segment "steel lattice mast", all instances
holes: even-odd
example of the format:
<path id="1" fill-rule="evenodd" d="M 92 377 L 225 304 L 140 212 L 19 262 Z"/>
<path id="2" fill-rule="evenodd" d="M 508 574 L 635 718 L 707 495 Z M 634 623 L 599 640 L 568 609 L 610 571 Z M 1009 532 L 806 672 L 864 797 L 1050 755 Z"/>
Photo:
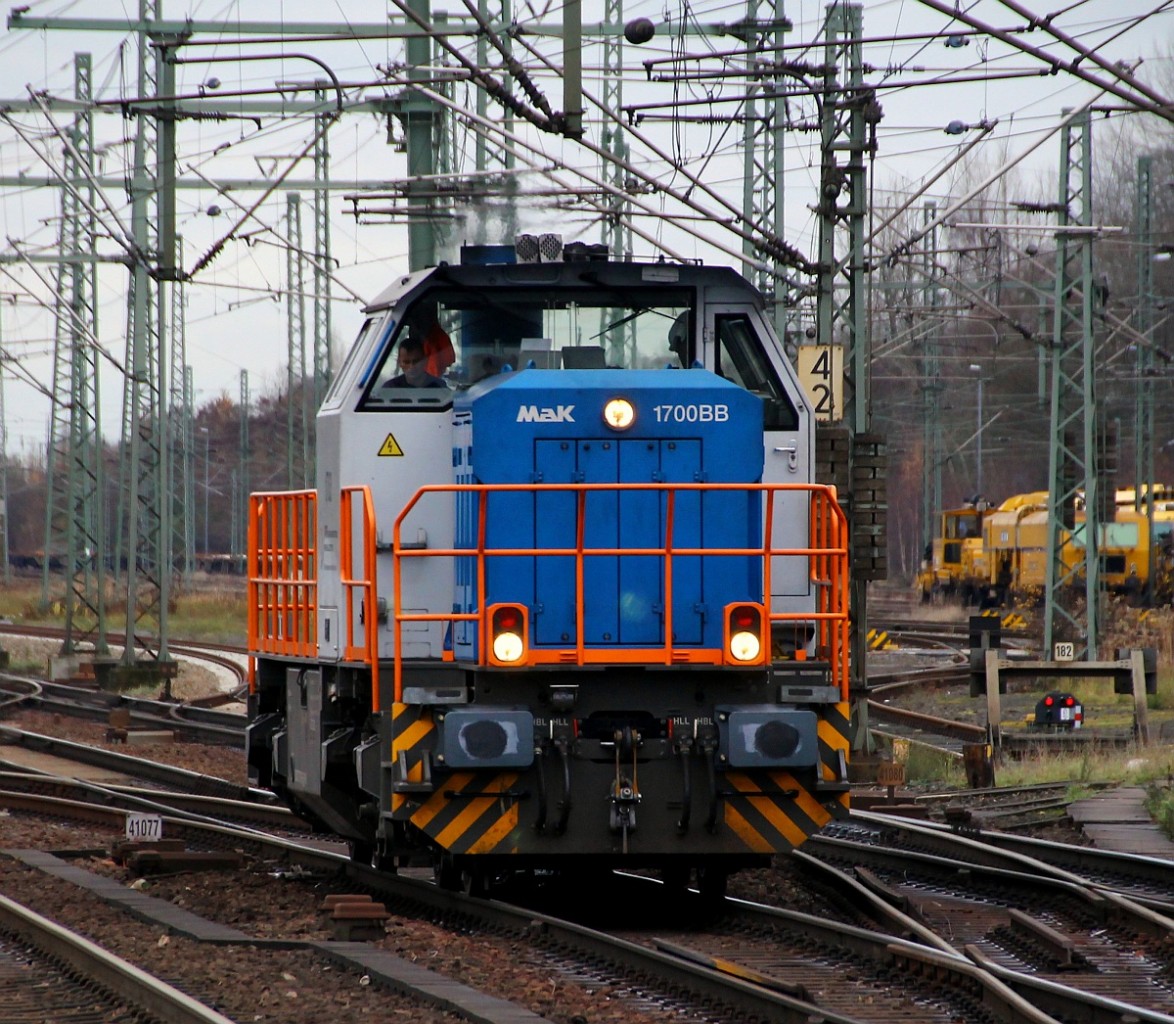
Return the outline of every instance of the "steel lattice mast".
<path id="1" fill-rule="evenodd" d="M 332 267 L 329 204 L 329 192 L 326 186 L 330 179 L 329 127 L 336 118 L 330 103 L 331 98 L 323 87 L 315 89 L 315 98 L 326 112 L 315 115 L 315 132 L 313 152 L 314 175 L 316 186 L 313 193 L 314 250 L 312 264 L 313 292 L 313 411 L 320 407 L 332 380 L 332 363 L 331 340 Z M 310 479 L 315 479 L 314 466 L 310 466 Z"/>
<path id="2" fill-rule="evenodd" d="M 1149 539 L 1147 545 L 1148 556 L 1145 596 L 1147 606 L 1152 605 L 1154 594 L 1155 553 L 1153 484 L 1155 480 L 1154 423 L 1154 354 L 1152 345 L 1154 326 L 1153 230 L 1152 157 L 1146 155 L 1139 158 L 1137 163 L 1136 226 L 1138 294 L 1137 329 L 1146 341 L 1136 345 L 1135 444 L 1135 511 L 1145 511 Z M 1142 494 L 1142 483 L 1146 485 L 1144 500 Z"/>
<path id="3" fill-rule="evenodd" d="M 1068 119 L 1062 128 L 1058 207 L 1058 225 L 1051 350 L 1049 492 L 1044 651 L 1051 655 L 1056 640 L 1073 641 L 1077 658 L 1096 659 L 1098 642 L 1100 497 L 1097 467 L 1092 268 L 1092 161 L 1091 116 L 1087 108 Z M 1079 495 L 1084 494 L 1083 559 L 1064 559 L 1066 539 L 1077 530 L 1076 512 Z M 1084 621 L 1074 597 L 1081 588 L 1084 592 Z"/>
<path id="4" fill-rule="evenodd" d="M 195 481 L 195 429 L 194 406 L 194 376 L 192 367 L 185 365 L 183 369 L 183 498 L 185 509 L 183 520 L 184 568 L 188 574 L 196 569 L 195 539 L 197 499 Z"/>
<path id="5" fill-rule="evenodd" d="M 923 312 L 927 319 L 922 335 L 923 350 L 922 369 L 923 413 L 923 476 L 922 549 L 928 559 L 932 557 L 932 541 L 935 534 L 935 517 L 942 507 L 941 390 L 937 316 L 940 299 L 938 283 L 936 205 L 933 201 L 924 203 L 923 222 L 926 231 L 923 264 Z"/>
<path id="6" fill-rule="evenodd" d="M 170 292 L 170 336 L 172 343 L 172 357 L 169 364 L 170 374 L 168 407 L 169 419 L 168 442 L 171 454 L 168 460 L 169 477 L 163 496 L 171 504 L 172 538 L 170 550 L 174 555 L 182 554 L 184 573 L 191 573 L 194 564 L 188 559 L 190 538 L 194 541 L 192 494 L 187 491 L 192 475 L 192 419 L 189 401 L 191 391 L 186 358 L 186 288 L 181 276 L 173 285 Z M 177 251 L 182 251 L 182 240 L 176 237 Z M 177 561 L 173 558 L 170 564 L 174 566 Z"/>
<path id="7" fill-rule="evenodd" d="M 850 503 L 846 502 L 853 547 L 851 589 L 852 624 L 851 649 L 854 750 L 869 747 L 866 688 L 867 582 L 871 575 L 870 527 L 863 526 L 872 508 L 857 487 L 858 444 L 870 428 L 869 382 L 871 345 L 866 306 L 866 274 L 864 250 L 867 180 L 866 157 L 872 146 L 867 129 L 880 117 L 873 97 L 863 85 L 861 5 L 836 2 L 826 8 L 824 76 L 821 93 L 821 166 L 819 216 L 819 272 L 817 280 L 817 337 L 819 346 L 845 346 L 844 419 L 849 441 L 847 454 Z M 847 237 L 847 253 L 837 254 L 837 235 Z"/>
<path id="8" fill-rule="evenodd" d="M 475 169 L 479 175 L 477 187 L 486 187 L 491 180 L 489 172 L 496 171 L 503 172 L 500 187 L 503 200 L 501 236 L 512 239 L 517 232 L 516 208 L 517 182 L 513 172 L 516 166 L 516 157 L 511 147 L 492 146 L 484 131 L 478 130 L 475 135 Z M 477 60 L 480 67 L 487 67 L 490 62 L 490 47 L 486 33 L 480 33 L 477 43 Z M 483 119 L 490 117 L 490 97 L 483 88 L 476 91 L 475 110 L 478 116 Z M 507 133 L 515 131 L 515 119 L 512 111 L 498 105 L 491 116 L 500 120 Z M 512 8 L 510 0 L 500 0 L 500 23 L 508 26 L 512 20 Z M 483 242 L 495 241 L 488 235 L 488 225 L 482 221 L 474 226 L 474 239 Z M 478 16 L 489 21 L 489 0 L 478 0 Z M 512 37 L 507 33 L 500 38 L 505 52 L 503 56 L 512 55 Z M 506 88 L 510 88 L 511 80 L 507 73 L 502 75 Z"/>
<path id="9" fill-rule="evenodd" d="M 75 97 L 81 105 L 69 133 L 65 154 L 59 239 L 60 264 L 56 277 L 57 289 L 52 411 L 48 444 L 48 488 L 43 589 L 47 595 L 50 564 L 59 559 L 68 582 L 64 603 L 65 635 L 61 651 L 67 656 L 76 653 L 79 640 L 91 640 L 96 654 L 106 656 L 104 486 L 103 457 L 99 416 L 100 406 L 96 300 L 97 286 L 96 233 L 94 218 L 92 86 L 90 54 L 75 54 Z"/>
<path id="10" fill-rule="evenodd" d="M 744 21 L 733 33 L 747 45 L 748 94 L 744 108 L 743 135 L 743 212 L 746 223 L 768 225 L 775 238 L 785 238 L 784 195 L 784 145 L 787 111 L 778 71 L 760 76 L 756 74 L 759 53 L 765 53 L 773 63 L 791 24 L 782 14 L 782 0 L 747 0 Z M 761 255 L 750 238 L 743 241 L 743 275 L 754 282 L 767 299 L 771 309 L 773 324 L 780 339 L 788 338 L 788 305 L 785 278 L 787 267 L 774 255 L 764 267 Z M 765 18 L 759 19 L 760 10 L 765 10 Z"/>
<path id="11" fill-rule="evenodd" d="M 242 556 L 245 552 L 246 544 L 244 511 L 250 490 L 249 462 L 250 458 L 249 418 L 251 405 L 248 370 L 240 370 L 239 396 L 240 414 L 237 484 L 241 498 L 240 514 L 233 517 L 233 531 L 232 554 Z"/>
<path id="12" fill-rule="evenodd" d="M 440 113 L 435 102 L 408 88 L 399 98 L 396 111 L 403 124 L 405 133 L 408 177 L 421 183 L 408 186 L 408 247 L 409 269 L 416 270 L 436 264 L 439 250 L 435 217 L 437 204 L 426 194 L 414 195 L 413 192 L 423 193 L 433 188 L 431 180 L 437 169 L 437 155 L 444 132 Z M 429 68 L 434 56 L 434 42 L 428 35 L 416 34 L 406 40 L 406 52 L 409 80 L 427 84 L 430 77 Z M 409 0 L 409 9 L 427 24 L 432 24 L 431 0 Z"/>
<path id="13" fill-rule="evenodd" d="M 123 423 L 126 565 L 127 642 L 123 660 L 126 667 L 137 664 L 140 649 L 149 661 L 167 662 L 171 547 L 171 505 L 165 498 L 169 472 L 167 337 L 168 281 L 176 278 L 176 256 L 174 228 L 174 162 L 175 122 L 165 99 L 157 110 L 135 107 L 136 134 L 130 183 L 132 264 L 128 312 L 128 368 Z M 139 9 L 137 96 L 174 96 L 174 68 L 165 47 L 152 48 L 151 30 L 160 17 L 159 0 L 140 0 Z"/>
<path id="14" fill-rule="evenodd" d="M 603 37 L 603 70 L 601 104 L 606 111 L 619 113 L 623 104 L 623 82 L 624 36 L 619 33 Z M 625 191 L 626 167 L 631 155 L 623 127 L 619 120 L 608 118 L 605 114 L 600 139 L 601 145 L 614 159 L 604 170 L 605 177 L 621 194 Z M 610 211 L 603 223 L 603 239 L 613 259 L 629 258 L 634 244 L 629 217 L 629 204 L 613 194 L 609 201 Z M 623 0 L 605 0 L 605 22 L 617 26 L 623 24 L 624 12 Z"/>
<path id="15" fill-rule="evenodd" d="M 311 384 L 306 377 L 306 359 L 307 339 L 305 317 L 305 284 L 300 195 L 294 193 L 287 195 L 286 233 L 289 244 L 286 251 L 287 361 L 287 388 L 286 401 L 287 421 L 286 486 L 291 489 L 299 489 L 311 485 L 309 405 Z"/>

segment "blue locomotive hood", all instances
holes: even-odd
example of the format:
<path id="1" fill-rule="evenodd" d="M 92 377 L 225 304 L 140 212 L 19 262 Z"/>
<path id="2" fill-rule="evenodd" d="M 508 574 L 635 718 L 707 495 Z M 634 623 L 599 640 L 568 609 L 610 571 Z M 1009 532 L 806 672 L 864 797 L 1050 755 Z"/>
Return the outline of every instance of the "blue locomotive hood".
<path id="1" fill-rule="evenodd" d="M 536 439 L 578 441 L 594 438 L 606 442 L 681 439 L 698 440 L 706 453 L 704 479 L 742 481 L 760 479 L 763 465 L 763 410 L 760 398 L 704 369 L 614 371 L 610 370 L 559 371 L 531 369 L 486 380 L 455 399 L 457 423 L 466 422 L 472 429 L 470 459 L 480 480 L 502 482 L 531 480 L 532 467 L 516 465 L 516 453 L 530 449 Z M 629 429 L 615 430 L 604 421 L 604 406 L 617 397 L 630 402 L 636 415 Z"/>

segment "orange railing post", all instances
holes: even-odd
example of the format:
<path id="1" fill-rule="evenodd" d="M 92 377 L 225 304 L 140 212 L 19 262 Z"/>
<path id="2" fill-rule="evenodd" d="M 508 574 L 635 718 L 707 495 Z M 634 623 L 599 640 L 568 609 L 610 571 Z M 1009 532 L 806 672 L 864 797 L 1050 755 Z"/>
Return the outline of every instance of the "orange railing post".
<path id="1" fill-rule="evenodd" d="M 316 535 L 317 514 L 316 491 L 303 491 L 258 493 L 251 496 L 248 536 L 248 639 L 250 652 L 315 658 L 317 654 L 317 568 Z"/>
<path id="2" fill-rule="evenodd" d="M 576 632 L 574 645 L 565 649 L 530 650 L 531 664 L 601 664 L 621 659 L 632 662 L 722 664 L 722 652 L 696 648 L 675 648 L 672 639 L 673 557 L 756 556 L 764 561 L 762 602 L 771 622 L 815 623 L 817 648 L 829 663 L 833 682 L 847 699 L 849 655 L 847 523 L 830 487 L 812 484 L 711 484 L 698 483 L 584 484 L 469 484 L 431 485 L 420 488 L 399 514 L 393 528 L 394 629 L 396 640 L 395 671 L 396 701 L 402 695 L 401 630 L 404 622 L 479 622 L 485 636 L 486 558 L 508 556 L 573 558 L 575 565 L 574 579 Z M 584 559 L 590 556 L 660 556 L 664 560 L 665 643 L 655 649 L 636 651 L 586 647 Z M 761 492 L 766 507 L 762 542 L 750 548 L 677 547 L 674 540 L 675 498 L 680 491 L 723 491 Z M 559 548 L 513 547 L 487 547 L 486 528 L 489 495 L 506 492 L 560 492 L 576 494 L 576 517 L 573 547 Z M 642 491 L 666 493 L 666 527 L 664 545 L 649 548 L 587 547 L 585 540 L 586 499 L 589 491 Z M 402 560 L 411 557 L 473 558 L 476 562 L 476 607 L 475 611 L 403 613 Z M 476 540 L 472 546 L 437 549 L 405 549 L 400 542 L 405 519 L 428 494 L 476 494 L 478 519 Z M 815 610 L 800 612 L 770 612 L 773 557 L 801 557 L 808 559 L 808 576 L 815 594 Z M 774 502 L 779 493 L 806 493 L 808 497 L 808 546 L 774 549 L 770 537 L 776 517 Z"/>
<path id="3" fill-rule="evenodd" d="M 394 700 L 402 700 L 402 628 L 408 621 L 480 622 L 484 637 L 488 557 L 571 557 L 575 564 L 575 641 L 569 649 L 530 649 L 533 664 L 604 664 L 620 658 L 633 663 L 671 663 L 722 664 L 722 651 L 692 647 L 676 648 L 672 639 L 673 562 L 675 557 L 755 557 L 763 559 L 762 601 L 771 622 L 814 623 L 818 656 L 829 663 L 833 682 L 847 700 L 849 661 L 849 578 L 847 522 L 832 489 L 818 484 L 583 484 L 433 485 L 419 489 L 394 521 L 393 547 Z M 252 495 L 248 537 L 249 653 L 317 658 L 317 502 L 314 490 Z M 586 647 L 585 559 L 592 556 L 654 556 L 663 559 L 664 643 L 647 651 Z M 340 578 L 346 609 L 344 659 L 369 664 L 372 677 L 372 710 L 380 709 L 377 584 L 374 504 L 368 486 L 345 487 L 341 493 Z M 761 492 L 765 508 L 762 543 L 744 548 L 677 547 L 675 540 L 676 496 L 681 491 L 723 491 Z M 577 495 L 573 548 L 489 547 L 486 533 L 490 494 L 509 491 L 535 493 L 546 490 Z M 662 545 L 644 548 L 588 547 L 584 536 L 589 491 L 656 491 L 666 494 L 665 536 Z M 406 557 L 452 557 L 475 559 L 475 610 L 466 613 L 442 612 L 404 613 L 402 562 Z M 400 535 L 405 517 L 429 494 L 475 493 L 478 520 L 475 544 L 464 548 L 404 549 Z M 774 557 L 805 557 L 816 604 L 812 611 L 770 612 Z M 809 496 L 808 546 L 775 549 L 771 541 L 779 493 L 805 493 Z M 356 621 L 355 596 L 365 613 Z M 362 570 L 356 571 L 355 560 L 361 552 Z"/>
<path id="4" fill-rule="evenodd" d="M 343 658 L 349 661 L 360 661 L 368 664 L 371 675 L 371 707 L 373 712 L 379 712 L 381 705 L 378 644 L 378 604 L 376 558 L 376 527 L 373 498 L 368 485 L 342 487 L 340 499 L 340 580 L 345 611 Z M 359 540 L 362 554 L 362 575 L 355 575 L 354 500 L 360 500 L 361 531 Z M 359 596 L 361 613 L 358 623 L 362 631 L 361 642 L 356 643 L 356 621 L 354 598 L 357 592 Z"/>

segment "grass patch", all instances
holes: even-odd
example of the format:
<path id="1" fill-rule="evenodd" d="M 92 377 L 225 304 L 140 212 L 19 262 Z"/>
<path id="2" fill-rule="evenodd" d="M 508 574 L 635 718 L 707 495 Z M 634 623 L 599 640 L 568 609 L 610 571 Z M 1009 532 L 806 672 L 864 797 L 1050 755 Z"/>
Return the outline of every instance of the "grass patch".
<path id="1" fill-rule="evenodd" d="M 1006 758 L 995 768 L 999 786 L 1014 787 L 1049 782 L 1069 782 L 1076 791 L 1082 783 L 1109 781 L 1124 785 L 1147 785 L 1166 779 L 1174 770 L 1174 747 L 1168 745 L 1147 747 L 1133 746 L 1122 748 L 1093 746 L 1074 752 L 1041 753 L 1014 760 Z"/>
<path id="2" fill-rule="evenodd" d="M 245 643 L 247 627 L 247 610 L 244 580 L 228 585 L 218 584 L 211 589 L 190 593 L 181 597 L 170 619 L 171 631 L 178 637 L 228 643 Z"/>
<path id="3" fill-rule="evenodd" d="M 1155 694 L 1147 695 L 1147 706 L 1152 710 L 1174 710 L 1174 673 L 1169 671 L 1163 672 L 1159 670 L 1157 689 Z"/>
<path id="4" fill-rule="evenodd" d="M 894 761 L 905 767 L 906 784 L 939 788 L 951 788 L 965 786 L 966 778 L 962 759 L 933 747 L 901 738 L 877 737 L 878 750 L 886 751 Z"/>
<path id="5" fill-rule="evenodd" d="M 1147 799 L 1147 808 L 1152 818 L 1159 826 L 1168 838 L 1174 839 L 1174 787 L 1172 789 L 1168 778 L 1166 788 L 1153 785 L 1148 788 Z"/>
<path id="6" fill-rule="evenodd" d="M 905 764 L 907 782 L 911 784 L 928 784 L 952 786 L 965 784 L 965 770 L 962 760 L 931 747 L 915 743 L 910 743 Z"/>
<path id="7" fill-rule="evenodd" d="M 169 618 L 169 633 L 175 637 L 190 640 L 244 644 L 247 630 L 246 587 L 244 578 L 220 578 L 204 579 L 196 576 L 172 597 Z M 18 624 L 61 627 L 64 623 L 64 581 L 55 580 L 47 605 L 43 599 L 40 579 L 20 578 L 0 589 L 0 616 Z M 125 632 L 125 587 L 121 593 L 111 584 L 107 594 L 107 628 L 113 632 Z"/>

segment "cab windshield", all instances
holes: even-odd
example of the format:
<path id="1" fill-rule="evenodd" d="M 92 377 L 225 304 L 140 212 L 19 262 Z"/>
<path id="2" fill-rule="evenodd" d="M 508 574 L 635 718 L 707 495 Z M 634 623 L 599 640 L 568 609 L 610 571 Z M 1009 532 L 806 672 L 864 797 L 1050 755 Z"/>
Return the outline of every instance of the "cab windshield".
<path id="1" fill-rule="evenodd" d="M 948 515 L 946 519 L 946 539 L 956 540 L 976 538 L 982 535 L 981 515 L 977 512 L 967 512 L 958 514 Z"/>
<path id="2" fill-rule="evenodd" d="M 657 288 L 583 290 L 570 299 L 563 293 L 544 294 L 531 287 L 524 289 L 433 290 L 414 301 L 398 322 L 392 321 L 367 381 L 367 407 L 443 402 L 443 388 L 451 392 L 509 368 L 603 369 L 608 368 L 643 369 L 688 366 L 693 362 L 692 299 L 689 290 Z"/>

